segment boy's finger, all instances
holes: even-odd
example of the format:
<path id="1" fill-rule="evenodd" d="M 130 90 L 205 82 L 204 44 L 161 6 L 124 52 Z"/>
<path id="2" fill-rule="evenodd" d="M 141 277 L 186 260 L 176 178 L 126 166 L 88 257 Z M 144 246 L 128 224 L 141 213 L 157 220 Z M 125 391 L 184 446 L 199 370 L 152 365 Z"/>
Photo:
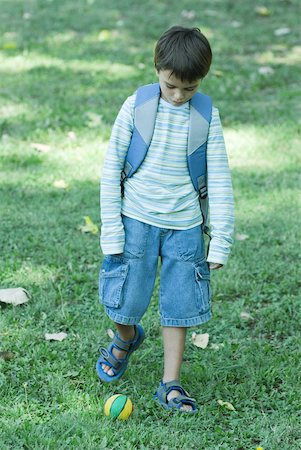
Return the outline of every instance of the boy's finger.
<path id="1" fill-rule="evenodd" d="M 215 270 L 220 268 L 224 266 L 223 265 L 218 263 L 209 263 L 209 266 L 210 270 Z"/>

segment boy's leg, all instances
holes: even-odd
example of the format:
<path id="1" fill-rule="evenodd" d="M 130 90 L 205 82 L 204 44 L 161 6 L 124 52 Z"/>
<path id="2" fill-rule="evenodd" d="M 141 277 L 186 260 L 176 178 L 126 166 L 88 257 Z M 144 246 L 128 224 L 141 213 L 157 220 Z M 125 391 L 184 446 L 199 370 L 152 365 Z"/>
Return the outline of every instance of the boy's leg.
<path id="1" fill-rule="evenodd" d="M 187 329 L 183 327 L 163 327 L 162 330 L 164 346 L 164 373 L 162 381 L 165 383 L 174 380 L 179 380 L 184 351 L 185 348 L 186 332 Z M 173 390 L 168 394 L 167 399 L 168 401 L 180 395 L 180 391 Z M 189 405 L 184 405 L 181 409 L 186 410 L 191 410 L 193 406 Z"/>
<path id="2" fill-rule="evenodd" d="M 126 342 L 130 341 L 134 338 L 135 332 L 134 326 L 130 325 L 124 325 L 116 323 L 115 324 L 115 325 L 118 331 L 118 333 L 121 339 Z M 123 359 L 126 355 L 127 351 L 117 349 L 113 347 L 112 352 L 114 356 L 118 359 Z M 102 364 L 102 368 L 106 374 L 107 373 L 110 377 L 114 375 L 114 373 L 110 367 L 105 364 Z"/>

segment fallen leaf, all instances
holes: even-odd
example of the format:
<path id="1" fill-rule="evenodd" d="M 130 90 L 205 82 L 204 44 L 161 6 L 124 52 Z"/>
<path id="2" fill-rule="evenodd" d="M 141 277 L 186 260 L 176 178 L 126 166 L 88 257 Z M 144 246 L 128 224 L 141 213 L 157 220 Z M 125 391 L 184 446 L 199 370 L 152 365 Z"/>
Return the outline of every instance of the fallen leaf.
<path id="1" fill-rule="evenodd" d="M 263 75 L 270 75 L 274 73 L 274 69 L 272 67 L 268 66 L 263 66 L 258 69 L 258 72 Z"/>
<path id="2" fill-rule="evenodd" d="M 6 303 L 8 304 L 19 305 L 28 302 L 28 301 L 30 297 L 29 293 L 23 288 L 18 288 L 0 289 L 0 302 Z"/>
<path id="3" fill-rule="evenodd" d="M 190 20 L 194 19 L 196 15 L 195 11 L 191 10 L 183 10 L 181 13 L 182 18 Z"/>
<path id="4" fill-rule="evenodd" d="M 67 334 L 63 332 L 59 332 L 61 333 L 45 333 L 45 339 L 48 340 L 62 341 L 63 340 L 67 337 Z"/>
<path id="5" fill-rule="evenodd" d="M 231 403 L 222 401 L 223 400 L 219 400 L 217 401 L 219 405 L 225 407 L 227 409 L 232 410 L 230 411 L 235 411 L 235 409 L 233 405 Z"/>
<path id="6" fill-rule="evenodd" d="M 0 358 L 4 359 L 5 361 L 12 360 L 14 358 L 15 354 L 9 351 L 3 351 L 1 352 L 0 353 Z"/>
<path id="7" fill-rule="evenodd" d="M 234 28 L 237 28 L 241 27 L 242 23 L 238 21 L 234 20 L 229 24 Z"/>
<path id="8" fill-rule="evenodd" d="M 100 126 L 102 122 L 102 116 L 99 115 L 93 112 L 87 112 L 86 115 L 87 116 L 89 120 L 87 124 L 89 128 L 96 128 Z"/>
<path id="9" fill-rule="evenodd" d="M 240 313 L 240 318 L 243 320 L 253 320 L 253 317 L 248 313 L 244 311 Z"/>
<path id="10" fill-rule="evenodd" d="M 113 330 L 109 328 L 108 330 L 107 328 L 107 333 L 110 338 L 113 339 L 115 335 Z"/>
<path id="11" fill-rule="evenodd" d="M 276 29 L 274 32 L 274 35 L 277 36 L 282 36 L 290 33 L 291 31 L 291 29 L 287 27 L 283 27 L 283 28 Z"/>
<path id="12" fill-rule="evenodd" d="M 88 216 L 84 216 L 85 221 L 85 225 L 80 226 L 79 228 L 82 232 L 83 233 L 87 233 L 98 234 L 99 231 L 97 225 L 93 223 L 92 219 Z"/>
<path id="13" fill-rule="evenodd" d="M 110 30 L 105 29 L 101 31 L 100 32 L 98 36 L 98 41 L 102 42 L 104 41 L 108 41 L 110 39 L 111 35 L 111 34 Z"/>
<path id="14" fill-rule="evenodd" d="M 220 78 L 221 77 L 223 77 L 224 73 L 220 70 L 213 70 L 212 73 L 213 75 Z"/>
<path id="15" fill-rule="evenodd" d="M 53 186 L 60 189 L 67 189 L 69 185 L 62 179 L 60 180 L 58 180 L 54 181 Z"/>
<path id="16" fill-rule="evenodd" d="M 8 50 L 13 50 L 17 48 L 17 46 L 16 42 L 10 41 L 12 42 L 7 42 L 3 44 L 3 49 Z"/>
<path id="17" fill-rule="evenodd" d="M 245 234 L 236 234 L 236 240 L 241 241 L 247 240 L 249 237 L 249 235 Z"/>
<path id="18" fill-rule="evenodd" d="M 51 150 L 50 146 L 46 145 L 47 144 L 35 143 L 31 143 L 31 147 L 38 151 L 42 153 L 47 153 Z"/>
<path id="19" fill-rule="evenodd" d="M 75 141 L 77 138 L 76 133 L 74 131 L 70 131 L 69 133 L 68 131 L 68 138 L 73 141 Z"/>
<path id="20" fill-rule="evenodd" d="M 215 350 L 219 350 L 219 349 L 224 347 L 224 343 L 216 344 L 218 343 L 213 343 L 210 345 L 210 349 L 211 348 Z"/>
<path id="21" fill-rule="evenodd" d="M 208 333 L 200 334 L 193 332 L 192 335 L 192 341 L 194 345 L 200 348 L 205 349 L 208 345 L 209 339 L 209 335 Z"/>
<path id="22" fill-rule="evenodd" d="M 139 69 L 143 70 L 146 66 L 144 63 L 139 63 L 138 66 Z"/>
<path id="23" fill-rule="evenodd" d="M 270 12 L 268 8 L 264 6 L 258 6 L 255 8 L 255 12 L 259 15 L 263 17 L 266 17 L 270 15 Z"/>

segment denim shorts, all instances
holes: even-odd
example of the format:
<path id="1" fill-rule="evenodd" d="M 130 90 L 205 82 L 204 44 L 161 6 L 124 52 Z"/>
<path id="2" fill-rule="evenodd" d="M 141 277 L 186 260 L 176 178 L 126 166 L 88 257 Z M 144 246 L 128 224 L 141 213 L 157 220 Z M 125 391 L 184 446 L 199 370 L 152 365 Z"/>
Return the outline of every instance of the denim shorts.
<path id="1" fill-rule="evenodd" d="M 122 217 L 125 231 L 125 244 L 124 253 L 119 255 L 106 255 L 101 266 L 99 281 L 99 287 L 100 297 L 108 315 L 115 322 L 128 325 L 138 324 L 147 309 L 151 299 L 155 283 L 158 265 L 160 260 L 160 280 L 159 307 L 162 326 L 187 327 L 198 325 L 207 321 L 211 318 L 210 292 L 210 273 L 204 250 L 204 240 L 201 225 L 185 230 L 173 230 L 156 227 L 125 216 Z"/>

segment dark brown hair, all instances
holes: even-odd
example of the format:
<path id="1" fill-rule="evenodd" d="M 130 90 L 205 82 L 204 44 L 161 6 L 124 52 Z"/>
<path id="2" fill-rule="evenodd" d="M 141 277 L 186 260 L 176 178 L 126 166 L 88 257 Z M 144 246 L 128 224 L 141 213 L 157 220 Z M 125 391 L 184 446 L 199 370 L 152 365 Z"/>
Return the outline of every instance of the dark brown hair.
<path id="1" fill-rule="evenodd" d="M 170 70 L 175 76 L 183 81 L 187 81 L 191 82 L 205 77 L 209 71 L 212 60 L 212 54 L 210 45 L 207 39 L 198 28 L 186 28 L 179 26 L 173 26 L 164 33 L 159 39 L 156 45 L 154 55 L 154 63 L 157 70 Z"/>

